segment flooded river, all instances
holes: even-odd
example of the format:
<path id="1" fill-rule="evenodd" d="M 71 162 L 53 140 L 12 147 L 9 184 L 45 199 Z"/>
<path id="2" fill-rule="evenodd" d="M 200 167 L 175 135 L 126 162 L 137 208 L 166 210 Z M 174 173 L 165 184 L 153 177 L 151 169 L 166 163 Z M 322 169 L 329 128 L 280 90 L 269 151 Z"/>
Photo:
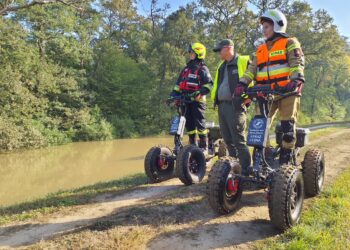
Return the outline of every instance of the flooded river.
<path id="1" fill-rule="evenodd" d="M 90 142 L 74 143 L 62 146 L 58 146 L 35 150 L 28 150 L 5 154 L 0 154 L 0 206 L 5 206 L 42 197 L 50 193 L 93 184 L 98 182 L 118 179 L 129 175 L 143 172 L 143 162 L 144 156 L 150 147 L 157 145 L 172 145 L 172 138 L 156 138 L 126 139 L 103 142 Z"/>
<path id="2" fill-rule="evenodd" d="M 171 137 L 162 138 L 156 137 L 154 138 L 128 139 L 115 140 L 104 142 L 88 142 L 74 143 L 62 146 L 58 146 L 35 150 L 27 150 L 4 154 L 0 154 L 0 206 L 6 206 L 43 197 L 50 193 L 94 184 L 98 182 L 113 180 L 137 173 L 143 173 L 143 160 L 145 155 L 149 148 L 155 145 L 173 145 Z M 333 126 L 326 123 L 326 125 L 319 125 L 310 127 L 311 130 Z"/>

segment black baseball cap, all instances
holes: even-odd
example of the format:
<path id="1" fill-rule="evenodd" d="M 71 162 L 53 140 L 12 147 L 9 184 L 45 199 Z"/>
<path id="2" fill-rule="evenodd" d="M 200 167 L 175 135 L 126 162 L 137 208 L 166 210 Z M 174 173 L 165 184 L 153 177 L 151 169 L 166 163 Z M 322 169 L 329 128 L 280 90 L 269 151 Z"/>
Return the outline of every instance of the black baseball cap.
<path id="1" fill-rule="evenodd" d="M 232 40 L 228 39 L 224 39 L 218 42 L 213 50 L 214 52 L 218 52 L 222 50 L 221 49 L 228 46 L 233 46 L 234 48 L 234 42 Z"/>

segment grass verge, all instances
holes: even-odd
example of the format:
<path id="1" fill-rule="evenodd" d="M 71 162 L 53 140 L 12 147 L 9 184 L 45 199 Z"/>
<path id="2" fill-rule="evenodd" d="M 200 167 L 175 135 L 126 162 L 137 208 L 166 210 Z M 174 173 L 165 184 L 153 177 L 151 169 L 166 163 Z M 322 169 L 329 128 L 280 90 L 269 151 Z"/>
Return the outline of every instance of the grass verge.
<path id="1" fill-rule="evenodd" d="M 350 249 L 350 191 L 350 170 L 347 170 L 338 177 L 333 184 L 324 191 L 321 196 L 314 201 L 303 215 L 302 218 L 301 223 L 283 234 L 274 238 L 266 240 L 257 244 L 257 249 L 284 249 L 289 250 L 296 249 L 304 250 L 313 249 Z"/>
<path id="2" fill-rule="evenodd" d="M 345 129 L 350 127 L 338 126 L 337 126 L 335 127 L 326 128 L 322 129 L 313 131 L 310 133 L 310 138 L 311 140 L 319 138 L 325 135 L 326 135 Z"/>
<path id="3" fill-rule="evenodd" d="M 104 194 L 123 190 L 138 186 L 147 183 L 147 177 L 143 174 L 138 174 L 127 177 L 117 180 L 107 182 L 103 182 L 88 186 L 71 190 L 63 191 L 47 195 L 46 197 L 29 202 L 21 203 L 20 204 L 6 207 L 0 207 L 0 225 L 2 225 L 11 222 L 22 221 L 38 217 L 47 214 L 55 212 L 65 207 L 77 205 L 82 205 L 90 203 L 93 198 L 100 194 Z"/>

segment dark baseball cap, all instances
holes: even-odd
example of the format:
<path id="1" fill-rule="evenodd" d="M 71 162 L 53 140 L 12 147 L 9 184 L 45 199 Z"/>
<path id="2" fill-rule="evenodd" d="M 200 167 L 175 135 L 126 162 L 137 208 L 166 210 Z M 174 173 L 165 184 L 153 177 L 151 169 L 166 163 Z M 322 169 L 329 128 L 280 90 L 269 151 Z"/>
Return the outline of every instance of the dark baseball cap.
<path id="1" fill-rule="evenodd" d="M 228 39 L 224 39 L 218 42 L 213 50 L 214 52 L 218 52 L 222 50 L 221 49 L 228 46 L 233 46 L 234 48 L 234 42 L 232 40 Z"/>

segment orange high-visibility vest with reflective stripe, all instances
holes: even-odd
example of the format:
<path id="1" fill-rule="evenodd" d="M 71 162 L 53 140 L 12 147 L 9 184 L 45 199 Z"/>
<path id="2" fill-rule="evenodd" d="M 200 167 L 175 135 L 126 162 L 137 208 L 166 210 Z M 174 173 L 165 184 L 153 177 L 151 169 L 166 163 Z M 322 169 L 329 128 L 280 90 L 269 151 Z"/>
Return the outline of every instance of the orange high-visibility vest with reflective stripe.
<path id="1" fill-rule="evenodd" d="M 287 46 L 288 38 L 281 38 L 274 43 L 273 47 L 269 50 L 266 43 L 259 47 L 256 54 L 257 58 L 257 69 L 256 80 L 257 84 L 272 84 L 272 89 L 277 84 L 282 87 L 286 85 L 289 81 L 290 69 L 287 58 Z"/>

